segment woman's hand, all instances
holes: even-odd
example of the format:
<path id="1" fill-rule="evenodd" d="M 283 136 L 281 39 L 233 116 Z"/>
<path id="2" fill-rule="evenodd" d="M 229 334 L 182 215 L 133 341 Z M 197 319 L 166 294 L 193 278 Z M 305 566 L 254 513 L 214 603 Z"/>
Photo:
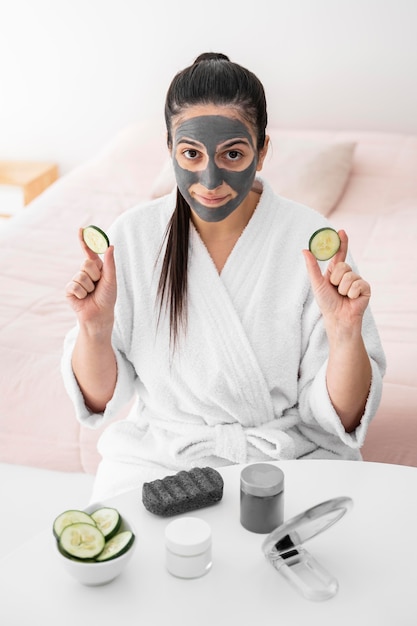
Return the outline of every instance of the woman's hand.
<path id="1" fill-rule="evenodd" d="M 99 255 L 90 250 L 83 240 L 81 227 L 78 234 L 81 246 L 86 256 L 79 270 L 72 278 L 66 287 L 66 295 L 81 324 L 97 324 L 101 326 L 108 324 L 112 325 L 114 317 L 114 308 L 116 300 L 117 291 L 116 274 L 114 258 L 114 246 L 109 246 L 102 261 Z"/>
<path id="2" fill-rule="evenodd" d="M 113 395 L 117 379 L 117 370 L 116 359 L 112 346 L 111 339 L 114 321 L 114 308 L 116 300 L 117 288 L 113 246 L 109 246 L 102 261 L 99 255 L 90 250 L 83 240 L 82 229 L 79 229 L 79 238 L 86 257 L 80 269 L 66 286 L 66 295 L 78 318 L 80 328 L 75 343 L 72 356 L 72 367 L 86 404 L 92 412 L 102 412 Z"/>
<path id="3" fill-rule="evenodd" d="M 351 433 L 358 426 L 364 411 L 371 383 L 372 374 L 370 361 L 362 337 L 362 319 L 370 298 L 370 285 L 352 270 L 345 260 L 348 248 L 348 237 L 342 229 L 339 233 L 341 245 L 339 250 L 329 263 L 323 275 L 314 255 L 308 250 L 303 251 L 315 298 L 322 313 L 329 343 L 329 355 L 326 376 L 327 389 L 333 405 L 346 431 Z"/>
<path id="4" fill-rule="evenodd" d="M 329 263 L 323 275 L 319 265 L 312 252 L 305 250 L 303 252 L 313 291 L 317 302 L 326 323 L 331 322 L 340 326 L 350 327 L 354 324 L 361 324 L 364 312 L 368 305 L 371 293 L 370 285 L 360 276 L 353 271 L 346 261 L 348 246 L 348 238 L 344 230 L 339 230 L 339 235 L 341 242 L 339 250 Z"/>

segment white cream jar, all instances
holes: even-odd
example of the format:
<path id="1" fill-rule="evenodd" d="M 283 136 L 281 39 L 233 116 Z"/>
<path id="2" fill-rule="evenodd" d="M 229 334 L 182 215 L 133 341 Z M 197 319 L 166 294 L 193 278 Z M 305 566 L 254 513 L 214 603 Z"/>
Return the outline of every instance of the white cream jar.
<path id="1" fill-rule="evenodd" d="M 211 546 L 212 542 L 211 529 L 208 523 L 199 518 L 193 517 L 183 517 L 170 522 L 165 529 L 166 565 L 169 572 L 176 577 L 185 578 L 197 578 L 207 573 L 211 567 L 212 561 Z"/>

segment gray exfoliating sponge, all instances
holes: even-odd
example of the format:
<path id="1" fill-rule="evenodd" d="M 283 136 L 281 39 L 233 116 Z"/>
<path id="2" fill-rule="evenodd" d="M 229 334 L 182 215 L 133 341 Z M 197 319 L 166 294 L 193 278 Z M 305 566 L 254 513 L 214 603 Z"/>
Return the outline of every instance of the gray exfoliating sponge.
<path id="1" fill-rule="evenodd" d="M 143 484 L 142 495 L 143 504 L 147 510 L 157 515 L 166 517 L 184 513 L 211 505 L 221 500 L 223 493 L 223 480 L 218 471 L 209 467 L 195 468 L 188 471 L 183 470 L 174 475 Z"/>

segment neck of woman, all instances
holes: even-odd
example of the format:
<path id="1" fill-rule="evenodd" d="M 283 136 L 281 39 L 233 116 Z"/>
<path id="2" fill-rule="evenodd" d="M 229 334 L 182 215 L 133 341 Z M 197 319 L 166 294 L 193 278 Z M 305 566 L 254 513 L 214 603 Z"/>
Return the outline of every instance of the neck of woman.
<path id="1" fill-rule="evenodd" d="M 259 194 L 251 191 L 243 203 L 225 219 L 219 222 L 207 222 L 198 217 L 192 210 L 191 213 L 191 218 L 194 225 L 209 253 L 219 273 L 220 273 L 236 243 L 249 222 L 254 212 L 259 200 Z"/>

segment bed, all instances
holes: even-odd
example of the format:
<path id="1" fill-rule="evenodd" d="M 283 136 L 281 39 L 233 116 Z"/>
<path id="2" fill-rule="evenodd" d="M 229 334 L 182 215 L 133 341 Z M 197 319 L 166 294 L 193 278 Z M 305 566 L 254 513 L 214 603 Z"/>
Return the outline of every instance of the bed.
<path id="1" fill-rule="evenodd" d="M 64 336 L 76 320 L 65 298 L 65 285 L 79 266 L 82 256 L 77 237 L 78 226 L 96 224 L 106 229 L 118 215 L 133 205 L 171 190 L 173 182 L 166 151 L 164 129 L 153 119 L 122 129 L 96 156 L 59 179 L 0 229 L 0 462 L 61 471 L 94 474 L 99 458 L 95 444 L 102 431 L 83 428 L 75 419 L 73 408 L 64 390 L 59 367 Z M 345 229 L 349 236 L 351 249 L 363 275 L 372 285 L 371 307 L 377 323 L 387 358 L 387 369 L 380 408 L 372 423 L 362 451 L 364 460 L 417 466 L 417 312 L 417 135 L 393 133 L 289 130 L 270 128 L 271 146 L 263 172 L 278 193 L 309 204 L 329 216 L 335 227 Z"/>

